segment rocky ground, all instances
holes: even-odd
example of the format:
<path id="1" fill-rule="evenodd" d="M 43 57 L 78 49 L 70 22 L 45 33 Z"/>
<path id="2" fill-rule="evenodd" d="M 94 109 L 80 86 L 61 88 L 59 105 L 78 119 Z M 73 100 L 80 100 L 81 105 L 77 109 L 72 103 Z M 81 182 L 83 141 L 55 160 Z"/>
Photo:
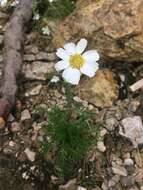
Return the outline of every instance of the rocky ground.
<path id="1" fill-rule="evenodd" d="M 51 36 L 30 31 L 27 35 L 25 43 L 24 62 L 22 73 L 18 81 L 20 89 L 17 99 L 16 107 L 11 114 L 6 127 L 0 130 L 0 190 L 27 190 L 52 190 L 56 189 L 63 190 L 84 190 L 88 189 L 95 190 L 143 190 L 143 125 L 142 121 L 143 117 L 143 89 L 133 92 L 130 91 L 129 86 L 143 77 L 143 70 L 142 63 L 137 63 L 131 64 L 124 62 L 117 62 L 101 64 L 101 69 L 95 78 L 90 81 L 85 79 L 76 90 L 74 101 L 79 102 L 85 107 L 91 111 L 96 112 L 95 121 L 102 123 L 103 127 L 100 132 L 103 140 L 98 142 L 97 149 L 89 155 L 88 160 L 90 168 L 83 177 L 84 183 L 80 184 L 78 177 L 66 180 L 64 184 L 55 176 L 53 166 L 50 161 L 49 156 L 42 154 L 40 145 L 44 140 L 45 134 L 41 126 L 45 119 L 44 114 L 41 118 L 36 112 L 36 106 L 41 106 L 50 109 L 55 105 L 62 107 L 66 102 L 65 90 L 60 82 L 54 83 L 50 82 L 53 75 L 55 75 L 54 65 L 57 60 L 54 49 L 51 42 Z M 3 61 L 2 50 L 3 52 L 3 36 L 5 24 L 10 14 L 1 10 L 0 13 L 0 67 L 2 67 Z M 89 183 L 90 188 L 87 187 Z"/>

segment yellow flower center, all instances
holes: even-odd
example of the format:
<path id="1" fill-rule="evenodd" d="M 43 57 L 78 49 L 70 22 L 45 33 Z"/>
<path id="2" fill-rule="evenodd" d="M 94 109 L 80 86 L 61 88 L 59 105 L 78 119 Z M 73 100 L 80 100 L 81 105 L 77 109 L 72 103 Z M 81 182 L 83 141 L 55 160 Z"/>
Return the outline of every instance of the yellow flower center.
<path id="1" fill-rule="evenodd" d="M 73 68 L 80 69 L 84 64 L 84 58 L 79 54 L 74 54 L 76 55 L 71 55 L 70 58 L 69 62 L 70 61 L 71 68 L 72 67 Z"/>

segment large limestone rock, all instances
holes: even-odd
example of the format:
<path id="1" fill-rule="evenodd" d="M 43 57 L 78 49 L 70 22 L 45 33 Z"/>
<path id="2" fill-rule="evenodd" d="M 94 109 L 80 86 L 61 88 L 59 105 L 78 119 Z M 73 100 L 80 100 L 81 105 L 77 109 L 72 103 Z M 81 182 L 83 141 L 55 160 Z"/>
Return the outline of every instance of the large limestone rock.
<path id="1" fill-rule="evenodd" d="M 104 58 L 109 58 L 114 60 L 133 61 L 143 61 L 143 10 L 143 0 L 77 0 L 77 7 L 75 11 L 63 21 L 59 25 L 57 28 L 57 32 L 53 35 L 53 41 L 56 47 L 63 45 L 66 41 L 77 41 L 82 37 L 86 37 L 89 41 L 89 48 L 94 48 L 98 50 Z"/>
<path id="2" fill-rule="evenodd" d="M 118 98 L 118 87 L 117 83 L 114 79 L 113 74 L 110 70 L 106 69 L 102 70 L 99 70 L 96 75 L 95 77 L 85 80 L 77 87 L 77 92 L 78 90 L 79 97 L 85 100 L 90 103 L 94 104 L 96 106 L 103 108 L 112 106 L 113 102 Z"/>

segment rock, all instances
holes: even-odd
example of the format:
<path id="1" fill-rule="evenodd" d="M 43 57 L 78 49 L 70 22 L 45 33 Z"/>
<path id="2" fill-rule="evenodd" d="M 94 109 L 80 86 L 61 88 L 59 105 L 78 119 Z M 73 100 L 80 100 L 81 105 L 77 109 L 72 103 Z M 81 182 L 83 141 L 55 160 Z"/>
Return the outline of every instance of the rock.
<path id="1" fill-rule="evenodd" d="M 108 131 L 112 131 L 118 126 L 118 122 L 116 118 L 113 117 L 105 119 L 105 122 L 106 126 L 105 124 L 106 129 L 110 130 Z"/>
<path id="2" fill-rule="evenodd" d="M 21 121 L 23 121 L 31 119 L 31 115 L 28 109 L 25 109 L 25 110 L 21 112 Z"/>
<path id="3" fill-rule="evenodd" d="M 137 168 L 134 174 L 135 177 L 134 178 L 136 183 L 137 183 L 141 185 L 142 185 L 143 181 L 143 172 L 142 168 Z"/>
<path id="4" fill-rule="evenodd" d="M 36 61 L 36 59 L 35 55 L 31 54 L 25 54 L 23 58 L 25 60 L 23 61 L 29 62 Z"/>
<path id="5" fill-rule="evenodd" d="M 53 73 L 55 71 L 54 67 L 54 63 L 52 62 L 44 62 L 37 61 L 33 62 L 29 64 L 25 64 L 23 67 L 23 72 L 26 78 L 32 80 L 43 80 L 47 79 L 45 77 L 46 74 Z"/>
<path id="6" fill-rule="evenodd" d="M 120 181 L 123 187 L 130 187 L 134 185 L 135 184 L 135 180 L 134 180 L 133 176 L 125 176 L 120 178 L 122 179 Z"/>
<path id="7" fill-rule="evenodd" d="M 130 188 L 127 190 L 142 190 L 140 189 L 136 186 Z"/>
<path id="8" fill-rule="evenodd" d="M 31 44 L 24 47 L 24 49 L 26 54 L 37 54 L 39 52 L 38 48 L 35 44 Z"/>
<path id="9" fill-rule="evenodd" d="M 89 44 L 90 48 L 94 48 L 98 50 L 102 55 L 105 59 L 108 58 L 115 60 L 132 61 L 143 61 L 143 53 L 142 55 L 143 47 L 143 29 L 142 31 L 143 23 L 142 19 L 143 17 L 143 11 L 142 13 L 143 5 L 143 0 L 135 0 L 137 1 L 129 0 L 123 1 L 119 0 L 113 1 L 115 0 L 100 0 L 96 1 L 92 0 L 83 0 L 79 2 L 81 3 L 77 3 L 77 7 L 74 12 L 63 20 L 57 27 L 57 31 L 53 35 L 53 41 L 56 47 L 63 45 L 69 41 L 75 41 L 79 40 L 83 36 L 89 40 Z"/>
<path id="10" fill-rule="evenodd" d="M 132 159 L 130 158 L 128 158 L 124 160 L 124 165 L 127 166 L 132 166 L 134 163 Z"/>
<path id="11" fill-rule="evenodd" d="M 79 85 L 78 90 L 79 96 L 80 98 L 85 100 L 90 103 L 94 104 L 96 106 L 104 108 L 104 107 L 108 107 L 112 106 L 113 102 L 117 99 L 118 95 L 118 89 L 117 82 L 114 80 L 112 72 L 106 69 L 102 70 L 99 70 L 94 78 L 88 79 L 84 81 Z"/>
<path id="12" fill-rule="evenodd" d="M 78 186 L 77 190 L 87 190 L 87 189 L 81 186 Z"/>
<path id="13" fill-rule="evenodd" d="M 138 145 L 143 143 L 143 126 L 142 121 L 140 116 L 136 116 L 132 117 L 128 117 L 122 120 L 121 122 L 122 126 L 120 126 L 120 129 L 119 134 L 127 138 L 131 141 L 134 146 L 135 147 L 139 146 Z"/>
<path id="14" fill-rule="evenodd" d="M 123 176 L 127 176 L 127 171 L 124 167 L 120 166 L 116 165 L 118 166 L 112 167 L 112 169 L 113 173 L 117 175 Z"/>
<path id="15" fill-rule="evenodd" d="M 100 132 L 100 136 L 103 137 L 107 134 L 107 131 L 104 127 Z"/>
<path id="16" fill-rule="evenodd" d="M 28 159 L 32 162 L 36 161 L 35 160 L 36 153 L 32 151 L 28 148 L 27 147 L 24 151 Z"/>
<path id="17" fill-rule="evenodd" d="M 108 186 L 111 187 L 115 186 L 119 181 L 120 180 L 120 176 L 119 175 L 115 175 L 111 178 L 112 179 L 108 181 Z"/>
<path id="18" fill-rule="evenodd" d="M 76 183 L 76 179 L 74 179 L 70 180 L 67 184 L 63 185 L 61 185 L 59 186 L 59 190 L 76 190 L 76 186 L 77 188 Z"/>
<path id="19" fill-rule="evenodd" d="M 97 147 L 100 152 L 105 152 L 106 150 L 106 148 L 103 142 L 102 141 L 98 141 L 97 143 Z"/>
<path id="20" fill-rule="evenodd" d="M 102 185 L 102 189 L 104 190 L 108 190 L 108 186 L 107 182 L 103 182 Z"/>
<path id="21" fill-rule="evenodd" d="M 55 61 L 57 58 L 55 52 L 54 53 L 40 52 L 37 54 L 36 55 L 36 59 L 39 60 L 53 61 Z"/>
<path id="22" fill-rule="evenodd" d="M 42 85 L 40 85 L 42 84 L 38 85 L 35 87 L 34 87 L 27 92 L 26 91 L 25 96 L 29 97 L 30 96 L 34 96 L 39 94 L 41 89 L 42 89 Z"/>
<path id="23" fill-rule="evenodd" d="M 14 147 L 15 146 L 15 142 L 13 141 L 9 141 L 9 146 Z"/>

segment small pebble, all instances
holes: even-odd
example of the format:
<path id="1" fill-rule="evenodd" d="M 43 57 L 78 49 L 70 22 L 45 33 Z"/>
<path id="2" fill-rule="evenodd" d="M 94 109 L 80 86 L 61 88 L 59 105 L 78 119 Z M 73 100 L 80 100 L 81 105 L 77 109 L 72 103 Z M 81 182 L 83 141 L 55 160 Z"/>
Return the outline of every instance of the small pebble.
<path id="1" fill-rule="evenodd" d="M 124 160 L 124 165 L 129 166 L 130 166 L 134 164 L 133 160 L 130 158 L 128 158 Z"/>
<path id="2" fill-rule="evenodd" d="M 105 152 L 106 150 L 106 148 L 103 142 L 102 141 L 98 141 L 97 146 L 98 150 L 101 152 Z"/>
<path id="3" fill-rule="evenodd" d="M 27 147 L 24 151 L 27 156 L 27 157 L 31 162 L 35 161 L 35 159 L 36 153 L 32 151 L 28 148 Z"/>
<path id="4" fill-rule="evenodd" d="M 25 121 L 26 120 L 31 119 L 31 115 L 28 109 L 25 109 L 25 110 L 21 112 L 21 121 Z"/>
<path id="5" fill-rule="evenodd" d="M 77 190 L 87 190 L 87 189 L 81 186 L 78 186 Z"/>

